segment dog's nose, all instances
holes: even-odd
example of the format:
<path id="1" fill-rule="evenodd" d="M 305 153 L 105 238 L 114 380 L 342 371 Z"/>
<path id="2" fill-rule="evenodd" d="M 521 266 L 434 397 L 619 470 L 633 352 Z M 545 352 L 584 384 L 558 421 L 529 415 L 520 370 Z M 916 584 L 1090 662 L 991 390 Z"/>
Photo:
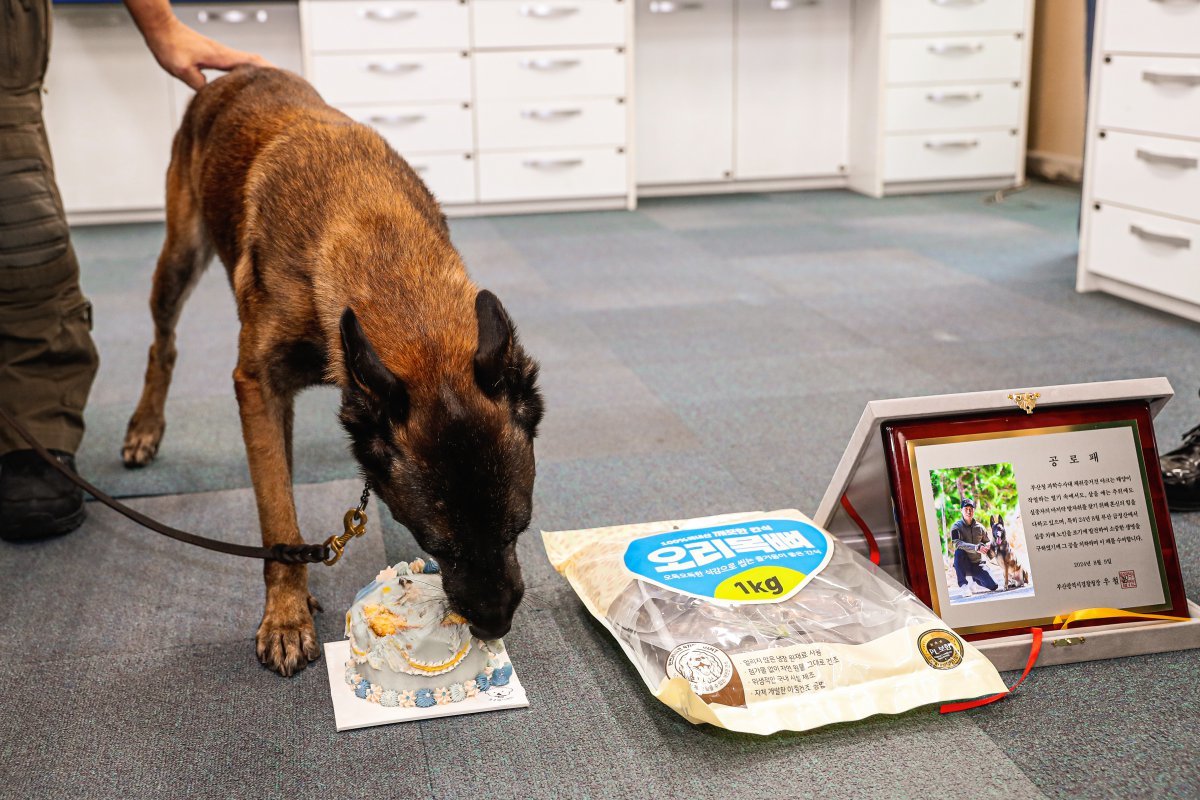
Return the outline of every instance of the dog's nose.
<path id="1" fill-rule="evenodd" d="M 473 624 L 469 624 L 469 629 L 472 635 L 481 640 L 492 640 L 501 638 L 508 633 L 511 627 L 511 623 L 506 623 L 502 625 L 487 627 L 483 627 Z"/>

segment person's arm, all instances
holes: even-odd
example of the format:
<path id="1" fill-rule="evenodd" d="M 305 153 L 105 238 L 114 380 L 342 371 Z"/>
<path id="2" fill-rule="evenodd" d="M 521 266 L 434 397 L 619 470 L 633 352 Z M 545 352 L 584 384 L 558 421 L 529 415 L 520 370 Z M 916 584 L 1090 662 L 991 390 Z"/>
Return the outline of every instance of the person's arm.
<path id="1" fill-rule="evenodd" d="M 241 64 L 270 65 L 261 56 L 229 48 L 192 30 L 178 20 L 171 8 L 168 0 L 124 0 L 125 5 L 158 63 L 169 73 L 194 89 L 199 89 L 206 81 L 201 69 L 229 70 Z"/>

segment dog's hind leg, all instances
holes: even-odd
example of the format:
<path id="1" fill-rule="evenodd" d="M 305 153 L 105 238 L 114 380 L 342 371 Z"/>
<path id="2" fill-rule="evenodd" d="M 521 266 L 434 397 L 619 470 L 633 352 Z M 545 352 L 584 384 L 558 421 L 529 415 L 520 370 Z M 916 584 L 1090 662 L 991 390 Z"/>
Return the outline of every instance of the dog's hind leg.
<path id="1" fill-rule="evenodd" d="M 187 168 L 180 157 L 182 148 L 177 147 L 168 175 L 166 236 L 153 278 L 150 305 L 154 326 L 154 340 L 150 346 L 143 390 L 140 401 L 129 422 L 121 456 L 126 467 L 144 467 L 155 457 L 165 428 L 165 405 L 176 357 L 175 330 L 184 302 L 212 257 L 213 250 L 204 230 L 199 208 L 188 185 Z"/>

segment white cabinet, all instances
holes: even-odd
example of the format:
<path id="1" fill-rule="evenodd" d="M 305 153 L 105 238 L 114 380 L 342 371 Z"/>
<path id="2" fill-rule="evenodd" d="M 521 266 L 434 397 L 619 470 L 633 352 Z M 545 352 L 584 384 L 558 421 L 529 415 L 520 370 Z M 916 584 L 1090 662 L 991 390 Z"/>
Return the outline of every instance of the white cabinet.
<path id="1" fill-rule="evenodd" d="M 474 149 L 474 132 L 469 12 L 466 4 L 449 0 L 300 0 L 304 74 L 326 101 L 356 120 L 372 126 L 412 165 L 435 196 L 444 204 L 470 204 L 477 201 Z"/>
<path id="2" fill-rule="evenodd" d="M 474 0 L 470 5 L 473 38 L 474 100 L 480 210 L 486 212 L 504 208 L 495 204 L 524 204 L 510 210 L 564 207 L 633 207 L 634 199 L 627 152 L 630 135 L 628 33 L 632 15 L 625 0 Z"/>
<path id="3" fill-rule="evenodd" d="M 899 193 L 1017 185 L 1024 180 L 1024 170 L 1032 23 L 1032 0 L 855 0 L 854 46 L 849 144 L 850 188 L 874 196 Z"/>
<path id="4" fill-rule="evenodd" d="M 734 0 L 636 0 L 636 92 L 637 182 L 641 185 L 715 182 L 733 178 L 733 108 Z"/>
<path id="5" fill-rule="evenodd" d="M 45 118 L 64 206 L 72 222 L 97 222 L 161 217 L 165 201 L 165 178 L 174 133 L 193 93 L 185 84 L 167 75 L 155 62 L 124 6 L 116 4 L 55 5 L 51 55 L 46 78 Z M 298 72 L 301 68 L 298 9 L 293 2 L 179 4 L 172 7 L 185 24 L 234 48 L 258 52 L 274 64 Z M 216 71 L 205 71 L 210 80 L 222 74 Z"/>
<path id="6" fill-rule="evenodd" d="M 152 212 L 163 207 L 166 171 L 174 128 L 170 79 L 157 65 L 122 5 L 55 5 L 51 56 L 45 83 L 45 121 L 64 206 L 72 219 L 115 212 Z"/>
<path id="7" fill-rule="evenodd" d="M 851 21 L 850 5 L 832 0 L 637 0 L 637 181 L 659 193 L 671 185 L 691 184 L 688 190 L 706 191 L 723 182 L 734 188 L 756 188 L 749 181 L 800 179 L 839 175 L 846 164 Z"/>
<path id="8" fill-rule="evenodd" d="M 626 152 L 630 132 L 627 96 L 629 5 L 621 0 L 469 0 L 300 0 L 307 77 L 329 102 L 357 120 L 374 126 L 414 168 L 451 214 L 527 209 L 569 200 L 572 206 L 621 207 L 633 204 Z M 492 204 L 524 204 L 509 209 Z"/>
<path id="9" fill-rule="evenodd" d="M 847 158 L 851 7 L 840 0 L 737 0 L 734 178 L 739 179 L 766 179 L 834 175 L 844 172 Z"/>
<path id="10" fill-rule="evenodd" d="M 1120 0 L 1099 3 L 1090 92 L 1077 287 L 1080 291 L 1101 290 L 1200 321 L 1200 4 Z"/>

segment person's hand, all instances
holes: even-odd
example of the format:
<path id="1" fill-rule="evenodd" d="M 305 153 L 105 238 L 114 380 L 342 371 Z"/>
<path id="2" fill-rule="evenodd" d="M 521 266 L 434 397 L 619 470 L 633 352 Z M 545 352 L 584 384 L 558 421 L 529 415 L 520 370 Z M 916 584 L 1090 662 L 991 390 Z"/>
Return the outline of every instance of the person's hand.
<path id="1" fill-rule="evenodd" d="M 172 16 L 162 27 L 146 34 L 147 44 L 158 63 L 169 73 L 196 91 L 207 82 L 202 69 L 215 69 L 227 71 L 244 64 L 263 66 L 273 66 L 257 54 L 240 51 L 227 47 L 194 31 Z"/>

